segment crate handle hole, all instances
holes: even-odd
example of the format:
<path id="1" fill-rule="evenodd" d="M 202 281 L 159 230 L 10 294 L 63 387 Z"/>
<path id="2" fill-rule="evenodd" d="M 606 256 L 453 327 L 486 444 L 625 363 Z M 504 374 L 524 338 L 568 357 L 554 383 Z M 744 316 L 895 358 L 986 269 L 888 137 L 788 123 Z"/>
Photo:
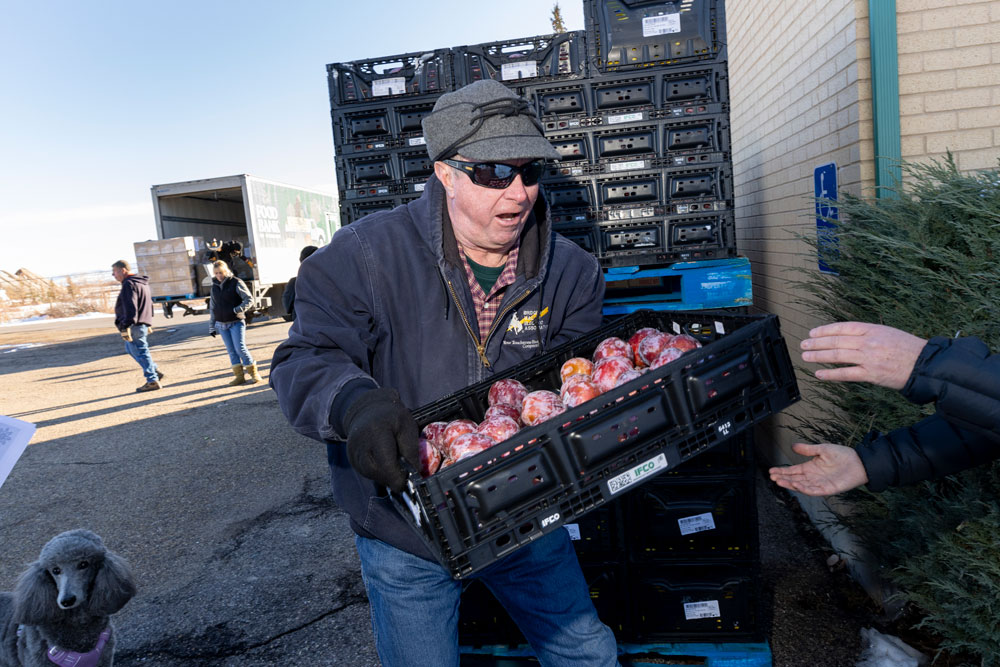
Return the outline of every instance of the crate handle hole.
<path id="1" fill-rule="evenodd" d="M 534 528 L 533 524 L 529 522 L 521 525 L 518 530 L 522 535 L 526 535 L 532 532 Z"/>
<path id="2" fill-rule="evenodd" d="M 533 485 L 537 485 L 541 483 L 543 479 L 541 475 L 537 476 L 535 476 L 532 481 Z"/>
<path id="3" fill-rule="evenodd" d="M 518 478 L 516 474 L 512 474 L 508 479 L 508 483 L 512 483 L 516 482 Z"/>
<path id="4" fill-rule="evenodd" d="M 497 539 L 495 543 L 497 547 L 503 547 L 510 543 L 511 539 L 509 535 L 504 535 Z"/>

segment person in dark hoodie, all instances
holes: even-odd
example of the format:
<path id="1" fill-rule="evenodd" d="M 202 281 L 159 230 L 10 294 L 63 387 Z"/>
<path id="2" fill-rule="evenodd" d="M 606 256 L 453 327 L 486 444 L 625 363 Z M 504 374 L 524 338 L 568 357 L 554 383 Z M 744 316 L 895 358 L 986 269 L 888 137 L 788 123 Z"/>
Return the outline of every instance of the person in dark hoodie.
<path id="1" fill-rule="evenodd" d="M 780 486 L 812 496 L 830 496 L 863 485 L 876 492 L 887 488 L 945 476 L 1000 458 L 1000 355 L 993 354 L 981 340 L 973 337 L 957 338 L 935 337 L 927 340 L 888 326 L 858 322 L 841 322 L 814 328 L 802 343 L 803 361 L 846 365 L 815 371 L 820 380 L 866 382 L 897 390 L 914 404 L 935 403 L 936 413 L 915 424 L 885 433 L 869 432 L 856 448 L 835 444 L 795 444 L 792 451 L 811 458 L 800 464 L 770 469 L 770 478 Z"/>
<path id="2" fill-rule="evenodd" d="M 125 343 L 126 351 L 142 368 L 146 383 L 135 390 L 139 392 L 145 392 L 161 389 L 160 382 L 164 376 L 153 360 L 149 349 L 148 334 L 152 328 L 153 312 L 152 300 L 147 276 L 139 276 L 131 272 L 129 261 L 119 260 L 112 264 L 112 274 L 121 285 L 115 308 L 115 325 Z"/>
<path id="3" fill-rule="evenodd" d="M 284 413 L 296 431 L 326 443 L 334 500 L 349 514 L 369 598 L 377 651 L 384 667 L 458 667 L 458 614 L 462 584 L 437 562 L 387 496 L 386 489 L 401 490 L 407 481 L 400 457 L 419 470 L 418 425 L 409 411 L 487 378 L 600 326 L 605 283 L 597 259 L 552 230 L 549 208 L 538 186 L 545 159 L 559 159 L 526 101 L 498 81 L 483 80 L 441 96 L 422 124 L 433 171 L 420 198 L 393 210 L 374 213 L 345 227 L 300 266 L 296 285 L 295 320 L 272 360 L 270 381 Z M 543 665 L 610 667 L 618 664 L 615 636 L 598 618 L 567 531 L 555 529 L 473 574 L 485 583 L 517 622 Z"/>

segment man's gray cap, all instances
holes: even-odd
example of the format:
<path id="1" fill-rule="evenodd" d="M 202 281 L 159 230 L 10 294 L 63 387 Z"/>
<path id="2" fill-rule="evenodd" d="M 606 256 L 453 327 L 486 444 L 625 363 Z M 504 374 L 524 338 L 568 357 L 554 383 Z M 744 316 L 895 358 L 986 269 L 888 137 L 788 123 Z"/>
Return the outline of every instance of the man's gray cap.
<path id="1" fill-rule="evenodd" d="M 558 160 L 561 156 L 543 136 L 541 126 L 526 100 L 499 82 L 491 79 L 486 79 L 468 85 L 458 90 L 441 95 L 430 113 L 422 119 L 422 126 L 429 156 L 435 161 L 459 154 L 470 160 L 492 162 L 545 158 Z"/>

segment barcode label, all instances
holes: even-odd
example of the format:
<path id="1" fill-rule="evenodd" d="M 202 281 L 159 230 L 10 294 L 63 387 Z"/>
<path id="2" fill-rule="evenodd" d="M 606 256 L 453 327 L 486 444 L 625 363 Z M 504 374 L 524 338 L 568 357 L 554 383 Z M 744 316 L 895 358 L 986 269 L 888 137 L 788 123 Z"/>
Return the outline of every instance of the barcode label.
<path id="1" fill-rule="evenodd" d="M 516 63 L 504 63 L 501 67 L 501 77 L 503 81 L 538 77 L 537 64 L 536 60 Z"/>
<path id="2" fill-rule="evenodd" d="M 394 77 L 392 78 L 382 79 L 376 80 L 372 82 L 372 93 L 373 97 L 381 96 L 398 95 L 406 92 L 406 79 L 403 77 Z"/>
<path id="3" fill-rule="evenodd" d="M 718 601 L 709 601 L 689 603 L 684 603 L 684 611 L 686 620 L 690 620 L 706 618 L 714 618 L 721 617 L 721 615 Z"/>
<path id="4" fill-rule="evenodd" d="M 664 454 L 660 454 L 655 457 L 641 464 L 622 474 L 608 480 L 608 490 L 613 495 L 640 481 L 645 479 L 667 468 L 668 464 Z"/>
<path id="5" fill-rule="evenodd" d="M 419 183 L 414 185 L 414 191 L 417 192 L 421 192 L 425 191 L 426 183 Z"/>
<path id="6" fill-rule="evenodd" d="M 25 450 L 36 428 L 34 424 L 7 417 L 0 416 L 0 487 L 4 483 L 18 460 Z"/>
<path id="7" fill-rule="evenodd" d="M 725 328 L 722 322 L 716 320 L 714 323 L 716 333 L 720 335 L 725 335 Z"/>
<path id="8" fill-rule="evenodd" d="M 420 137 L 410 138 L 407 143 L 411 146 L 421 146 L 426 145 L 426 139 L 422 136 Z"/>
<path id="9" fill-rule="evenodd" d="M 614 124 L 639 121 L 643 120 L 643 112 L 637 112 L 635 113 L 612 115 L 607 117 L 607 124 Z"/>
<path id="10" fill-rule="evenodd" d="M 679 334 L 678 335 L 682 333 L 680 325 L 676 322 L 672 322 L 672 328 L 675 334 Z"/>
<path id="11" fill-rule="evenodd" d="M 574 524 L 564 524 L 563 528 L 564 527 L 569 534 L 571 540 L 577 541 L 581 539 L 581 534 L 580 529 L 578 524 L 572 523 Z"/>
<path id="12" fill-rule="evenodd" d="M 704 513 L 702 514 L 678 519 L 678 524 L 681 535 L 687 535 L 710 530 L 716 529 L 712 513 Z"/>
<path id="13" fill-rule="evenodd" d="M 610 171 L 613 172 L 624 171 L 636 169 L 645 169 L 646 164 L 644 160 L 636 160 L 632 161 L 615 163 L 611 163 L 609 166 Z"/>
<path id="14" fill-rule="evenodd" d="M 672 13 L 661 15 L 648 17 L 644 17 L 642 21 L 642 31 L 644 37 L 676 33 L 681 31 L 680 13 Z"/>

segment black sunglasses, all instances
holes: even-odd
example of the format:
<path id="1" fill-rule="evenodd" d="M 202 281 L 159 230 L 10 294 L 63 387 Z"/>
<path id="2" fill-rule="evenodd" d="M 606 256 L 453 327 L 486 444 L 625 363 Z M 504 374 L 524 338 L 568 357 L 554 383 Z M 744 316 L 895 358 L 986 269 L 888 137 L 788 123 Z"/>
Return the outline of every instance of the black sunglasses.
<path id="1" fill-rule="evenodd" d="M 467 172 L 472 182 L 480 186 L 496 189 L 506 189 L 513 181 L 517 175 L 521 175 L 524 186 L 532 186 L 538 183 L 544 169 L 544 160 L 535 160 L 520 166 L 516 166 L 500 163 L 484 162 L 476 163 L 447 159 L 443 159 L 442 162 L 457 169 Z"/>

